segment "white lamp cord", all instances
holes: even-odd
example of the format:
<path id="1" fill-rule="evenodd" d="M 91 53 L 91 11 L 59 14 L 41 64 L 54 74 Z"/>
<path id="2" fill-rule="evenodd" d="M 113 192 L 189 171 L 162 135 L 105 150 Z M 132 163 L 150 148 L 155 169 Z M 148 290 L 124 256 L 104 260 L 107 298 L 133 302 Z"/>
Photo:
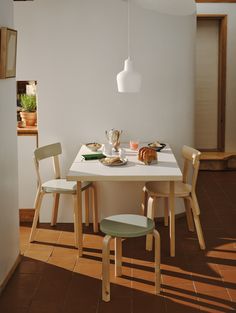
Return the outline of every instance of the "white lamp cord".
<path id="1" fill-rule="evenodd" d="M 128 48 L 128 58 L 130 58 L 130 0 L 127 0 L 128 4 L 127 2 L 128 8 L 127 12 L 128 14 L 128 21 L 127 25 L 128 29 L 128 35 L 127 39 L 128 43 L 127 41 L 128 46 L 127 44 Z"/>

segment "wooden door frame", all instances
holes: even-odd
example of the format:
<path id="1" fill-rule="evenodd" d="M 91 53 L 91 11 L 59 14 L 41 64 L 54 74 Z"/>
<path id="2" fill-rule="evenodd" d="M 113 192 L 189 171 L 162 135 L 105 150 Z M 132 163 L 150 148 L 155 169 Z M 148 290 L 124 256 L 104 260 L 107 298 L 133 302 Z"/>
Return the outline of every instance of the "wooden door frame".
<path id="1" fill-rule="evenodd" d="M 218 107 L 217 136 L 217 149 L 202 149 L 202 151 L 225 151 L 225 120 L 226 98 L 226 76 L 227 54 L 227 15 L 223 14 L 197 14 L 197 20 L 215 20 L 219 21 L 219 53 L 218 76 L 218 102 L 217 109 Z"/>

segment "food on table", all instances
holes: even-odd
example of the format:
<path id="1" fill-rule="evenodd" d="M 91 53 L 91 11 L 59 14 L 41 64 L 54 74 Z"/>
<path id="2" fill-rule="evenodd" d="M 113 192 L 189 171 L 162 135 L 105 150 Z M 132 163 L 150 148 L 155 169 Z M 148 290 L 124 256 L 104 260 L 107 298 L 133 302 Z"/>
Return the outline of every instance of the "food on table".
<path id="1" fill-rule="evenodd" d="M 149 165 L 153 163 L 157 163 L 157 152 L 153 149 L 149 147 L 144 147 L 140 149 L 138 155 L 138 160 L 142 161 L 143 162 L 147 165 Z"/>
<path id="2" fill-rule="evenodd" d="M 102 161 L 108 165 L 122 164 L 123 162 L 123 160 L 119 157 L 107 157 Z"/>
<path id="3" fill-rule="evenodd" d="M 155 141 L 151 143 L 148 145 L 152 148 L 158 148 L 162 147 L 162 145 L 159 141 Z"/>
<path id="4" fill-rule="evenodd" d="M 87 143 L 86 146 L 92 151 L 96 151 L 100 148 L 101 148 L 102 145 L 98 143 L 94 142 L 95 143 Z"/>

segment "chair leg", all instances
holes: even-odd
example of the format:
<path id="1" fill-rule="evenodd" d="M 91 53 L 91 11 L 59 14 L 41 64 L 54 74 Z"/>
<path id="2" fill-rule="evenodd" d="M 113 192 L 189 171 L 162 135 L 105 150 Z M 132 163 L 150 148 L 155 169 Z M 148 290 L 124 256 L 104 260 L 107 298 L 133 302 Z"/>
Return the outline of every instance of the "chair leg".
<path id="1" fill-rule="evenodd" d="M 92 191 L 92 203 L 93 215 L 92 213 L 93 217 L 93 230 L 96 234 L 98 231 L 98 211 L 97 200 L 97 196 L 96 187 L 93 185 L 90 187 Z"/>
<path id="2" fill-rule="evenodd" d="M 194 232 L 195 228 L 194 230 L 194 224 L 193 219 L 192 212 L 190 204 L 190 202 L 187 198 L 183 198 L 184 202 L 186 214 L 187 223 L 189 231 Z"/>
<path id="3" fill-rule="evenodd" d="M 167 196 L 165 199 L 164 197 L 164 226 L 168 226 L 169 209 L 169 204 Z"/>
<path id="4" fill-rule="evenodd" d="M 122 239 L 118 237 L 115 237 L 115 276 L 122 276 Z"/>
<path id="5" fill-rule="evenodd" d="M 110 301 L 110 271 L 109 267 L 110 263 L 110 242 L 112 237 L 108 235 L 106 235 L 103 240 L 102 262 L 102 297 L 103 301 L 108 302 Z"/>
<path id="6" fill-rule="evenodd" d="M 147 217 L 152 219 L 153 221 L 154 217 L 154 212 L 156 200 L 156 198 L 150 196 L 148 200 L 147 213 Z M 151 251 L 152 251 L 153 240 L 153 236 L 152 234 L 148 234 L 147 236 L 146 234 L 146 250 Z"/>
<path id="7" fill-rule="evenodd" d="M 197 201 L 197 199 L 194 199 L 190 198 L 190 201 L 193 213 L 194 221 L 198 238 L 199 243 L 200 247 L 201 250 L 205 250 L 206 247 L 205 244 L 204 238 L 200 221 L 199 214 L 196 213 L 199 211 L 199 207 Z"/>
<path id="8" fill-rule="evenodd" d="M 143 188 L 142 200 L 141 209 L 141 214 L 144 216 L 148 215 L 147 214 L 147 207 L 148 197 L 148 193 L 145 186 Z"/>
<path id="9" fill-rule="evenodd" d="M 59 193 L 55 193 L 54 195 L 53 193 L 54 198 L 53 207 L 51 221 L 51 226 L 55 226 L 57 222 L 58 211 L 59 203 L 60 195 Z"/>
<path id="10" fill-rule="evenodd" d="M 159 233 L 155 228 L 153 231 L 153 235 L 155 239 L 155 278 L 156 294 L 159 294 L 160 292 L 161 277 L 160 270 L 160 262 L 161 254 L 160 256 L 161 251 L 160 246 L 160 237 Z"/>
<path id="11" fill-rule="evenodd" d="M 38 191 L 36 196 L 35 203 L 35 210 L 33 222 L 30 235 L 29 242 L 33 242 L 35 238 L 36 230 L 39 217 L 39 214 L 41 206 L 42 200 L 44 193 L 40 191 Z"/>
<path id="12" fill-rule="evenodd" d="M 73 195 L 74 209 L 74 227 L 75 243 L 75 247 L 78 248 L 79 246 L 79 242 L 78 238 L 79 234 L 79 221 L 78 210 L 77 199 L 77 195 Z"/>
<path id="13" fill-rule="evenodd" d="M 85 225 L 88 226 L 89 226 L 89 189 L 91 188 L 88 188 L 84 190 L 84 194 L 85 198 L 84 196 L 85 204 Z"/>

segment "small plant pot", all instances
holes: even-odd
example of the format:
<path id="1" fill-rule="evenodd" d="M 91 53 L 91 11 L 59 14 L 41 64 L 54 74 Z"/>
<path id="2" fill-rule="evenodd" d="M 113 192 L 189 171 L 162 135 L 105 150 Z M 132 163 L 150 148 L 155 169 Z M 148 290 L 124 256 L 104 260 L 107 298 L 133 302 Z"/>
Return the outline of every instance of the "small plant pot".
<path id="1" fill-rule="evenodd" d="M 35 126 L 37 119 L 37 113 L 35 112 L 20 112 L 21 119 L 24 123 L 27 126 L 25 127 L 30 126 Z"/>

